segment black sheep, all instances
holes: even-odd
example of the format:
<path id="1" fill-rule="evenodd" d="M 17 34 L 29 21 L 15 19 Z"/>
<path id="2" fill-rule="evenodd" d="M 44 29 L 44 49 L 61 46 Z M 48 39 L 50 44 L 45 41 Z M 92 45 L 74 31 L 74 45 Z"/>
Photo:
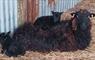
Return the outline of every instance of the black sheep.
<path id="1" fill-rule="evenodd" d="M 10 32 L 6 32 L 8 33 L 0 33 L 0 44 L 2 45 L 2 49 L 1 53 L 3 53 L 8 49 L 10 45 L 13 41 L 10 35 Z"/>
<path id="2" fill-rule="evenodd" d="M 34 26 L 30 23 L 26 23 L 23 25 L 18 27 L 14 32 L 12 40 L 13 38 L 14 40 L 10 46 L 5 53 L 5 54 L 9 56 L 13 56 L 22 55 L 26 53 L 24 52 L 28 50 L 42 52 L 59 51 L 57 50 L 62 51 L 73 51 L 77 50 L 76 46 L 76 42 L 73 35 L 72 36 L 72 31 L 70 25 L 71 27 L 71 23 L 69 22 L 64 22 L 63 24 L 63 22 L 59 24 L 48 30 L 46 30 L 40 29 Z"/>
<path id="3" fill-rule="evenodd" d="M 44 27 L 46 26 L 42 24 L 42 26 L 36 27 L 37 26 L 30 24 L 32 23 L 25 23 L 21 26 L 20 26 L 14 31 L 12 39 L 14 40 L 6 51 L 5 54 L 9 56 L 16 56 L 25 54 L 25 51 L 29 50 L 34 51 L 43 52 L 58 51 L 76 51 L 78 49 L 82 49 L 86 48 L 89 44 L 91 36 L 90 38 L 90 27 L 89 29 L 90 25 L 89 27 L 90 23 L 90 19 L 89 21 L 88 16 L 90 14 L 86 13 L 88 12 L 87 10 L 85 13 L 81 14 L 80 11 L 76 13 L 72 13 L 76 15 L 75 16 L 73 19 L 61 22 L 55 25 L 51 28 L 47 30 L 44 30 L 41 28 L 38 27 Z M 82 14 L 83 17 L 82 16 L 81 21 L 78 17 L 79 15 L 79 18 Z M 73 22 L 77 22 L 75 24 L 71 23 Z M 86 21 L 84 18 L 87 18 Z M 47 22 L 49 23 L 50 23 L 52 22 Z M 48 25 L 47 23 L 45 24 Z M 75 25 L 77 26 L 74 26 Z"/>
<path id="4" fill-rule="evenodd" d="M 54 26 L 60 22 L 61 14 L 64 12 L 55 12 L 51 11 L 52 13 L 52 15 L 48 16 L 44 16 L 37 18 L 35 22 L 34 23 L 35 26 L 38 27 L 42 28 L 44 30 L 50 29 L 50 27 Z"/>
<path id="5" fill-rule="evenodd" d="M 43 52 L 47 51 L 47 52 L 51 50 L 52 48 L 51 49 L 51 44 L 46 43 L 45 40 L 46 42 L 48 35 L 49 37 L 49 33 L 48 32 L 41 29 L 39 29 L 35 27 L 30 23 L 26 23 L 24 24 L 21 26 L 20 26 L 14 31 L 12 39 L 14 39 L 14 43 L 13 41 L 12 43 L 8 49 L 5 53 L 6 55 L 11 56 L 23 55 L 25 52 L 25 51 L 29 50 Z"/>
<path id="6" fill-rule="evenodd" d="M 56 49 L 60 51 L 76 51 L 77 49 L 77 48 L 76 44 L 77 46 L 76 42 L 77 42 L 75 39 L 72 28 L 72 21 L 70 20 L 66 21 L 64 21 L 60 23 L 60 24 L 56 26 L 51 29 L 52 35 L 52 37 L 51 35 L 49 40 L 46 40 L 50 42 L 55 41 L 56 43 L 54 44 L 58 46 L 57 47 Z"/>
<path id="7" fill-rule="evenodd" d="M 77 41 L 77 47 L 81 50 L 82 50 L 89 46 L 89 45 L 91 38 L 91 32 L 90 34 L 91 26 L 91 22 L 89 18 L 91 15 L 95 15 L 95 14 L 89 12 L 85 9 L 80 9 L 80 10 L 74 13 L 71 14 L 75 14 L 74 18 L 72 19 L 76 21 L 76 24 L 77 28 L 74 32 L 75 38 Z"/>

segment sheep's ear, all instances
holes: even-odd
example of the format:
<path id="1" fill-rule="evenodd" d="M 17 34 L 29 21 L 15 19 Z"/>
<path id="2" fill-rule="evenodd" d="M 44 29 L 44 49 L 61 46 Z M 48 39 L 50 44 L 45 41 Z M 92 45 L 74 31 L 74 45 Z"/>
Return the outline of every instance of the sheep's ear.
<path id="1" fill-rule="evenodd" d="M 52 11 L 50 12 L 53 14 L 56 12 Z"/>
<path id="2" fill-rule="evenodd" d="M 10 36 L 11 31 L 10 31 L 5 34 Z"/>
<path id="3" fill-rule="evenodd" d="M 70 13 L 73 19 L 74 16 L 75 18 L 76 13 L 74 12 L 72 13 Z"/>
<path id="4" fill-rule="evenodd" d="M 90 13 L 90 17 L 95 17 L 95 13 Z"/>
<path id="5" fill-rule="evenodd" d="M 72 12 L 71 15 L 73 16 L 77 13 L 74 12 Z"/>

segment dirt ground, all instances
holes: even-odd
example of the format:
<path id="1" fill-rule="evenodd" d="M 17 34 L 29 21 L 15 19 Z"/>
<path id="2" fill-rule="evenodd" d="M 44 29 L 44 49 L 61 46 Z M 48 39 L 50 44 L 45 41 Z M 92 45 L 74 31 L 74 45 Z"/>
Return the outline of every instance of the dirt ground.
<path id="1" fill-rule="evenodd" d="M 95 17 L 91 19 L 92 23 L 92 30 L 91 28 L 92 39 L 89 47 L 86 49 L 82 51 L 81 50 L 74 52 L 51 52 L 47 54 L 37 53 L 39 52 L 34 52 L 30 51 L 30 53 L 28 50 L 24 56 L 12 57 L 10 57 L 0 54 L 0 60 L 95 60 Z M 70 9 L 69 11 L 73 11 L 78 9 L 78 7 L 82 6 L 86 7 L 89 11 L 94 12 L 95 12 L 95 0 L 86 0 L 82 1 L 82 2 L 77 4 L 75 7 L 75 8 Z"/>

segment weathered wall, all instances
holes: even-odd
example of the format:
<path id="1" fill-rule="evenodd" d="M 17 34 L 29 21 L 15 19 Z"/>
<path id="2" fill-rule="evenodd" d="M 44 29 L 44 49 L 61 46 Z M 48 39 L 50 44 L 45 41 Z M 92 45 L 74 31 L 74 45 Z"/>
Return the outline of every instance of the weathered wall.
<path id="1" fill-rule="evenodd" d="M 26 19 L 27 21 L 27 9 L 26 11 L 27 7 L 27 0 L 17 0 L 18 2 L 18 25 L 23 24 L 21 23 L 25 22 Z"/>
<path id="2" fill-rule="evenodd" d="M 34 20 L 38 17 L 42 16 L 51 15 L 51 11 L 57 11 L 62 12 L 60 11 L 65 11 L 73 7 L 75 6 L 73 5 L 75 5 L 81 0 L 0 0 L 0 32 L 5 32 L 12 31 L 19 25 L 25 22 L 26 21 L 28 21 L 32 23 L 36 21 Z"/>
<path id="3" fill-rule="evenodd" d="M 4 32 L 13 31 L 15 27 L 16 29 L 17 26 L 17 0 L 0 0 L 0 32 Z"/>
<path id="4" fill-rule="evenodd" d="M 54 10 L 52 11 L 57 11 L 62 12 L 60 11 L 65 11 L 73 7 L 74 7 L 74 5 L 78 3 L 78 2 L 82 0 L 20 0 L 19 4 L 19 13 L 20 11 L 19 15 L 20 13 L 19 17 L 20 15 L 19 19 L 20 19 L 22 23 L 23 19 L 25 21 L 29 21 L 33 23 L 34 21 L 35 23 L 35 19 L 38 17 L 42 16 L 51 15 L 51 11 Z M 20 9 L 20 7 L 21 7 L 21 8 Z M 18 1 L 19 1 L 19 0 L 18 0 Z"/>

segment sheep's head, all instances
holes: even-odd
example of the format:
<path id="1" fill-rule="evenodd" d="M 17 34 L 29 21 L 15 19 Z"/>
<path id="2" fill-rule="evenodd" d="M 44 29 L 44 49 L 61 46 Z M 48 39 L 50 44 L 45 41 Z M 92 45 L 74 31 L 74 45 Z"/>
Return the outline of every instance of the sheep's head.
<path id="1" fill-rule="evenodd" d="M 53 15 L 54 21 L 55 23 L 60 21 L 60 18 L 63 12 L 57 12 L 51 11 L 52 15 Z"/>
<path id="2" fill-rule="evenodd" d="M 0 33 L 0 44 L 3 45 L 6 41 L 6 40 L 10 38 L 10 32 L 5 33 L 4 31 L 4 33 Z"/>
<path id="3" fill-rule="evenodd" d="M 90 13 L 88 10 L 81 8 L 79 11 L 71 13 L 71 15 L 74 15 L 74 19 L 76 19 L 77 23 L 77 24 L 81 30 L 86 30 L 91 26 L 90 23 L 90 16 L 91 18 L 93 14 L 94 17 L 95 15 L 94 13 Z"/>
<path id="4" fill-rule="evenodd" d="M 1 53 L 5 53 L 4 52 L 8 47 L 7 48 L 9 42 L 10 45 L 11 35 L 10 37 L 10 32 L 5 33 L 7 32 L 2 32 L 4 33 L 0 33 L 0 41 Z"/>

